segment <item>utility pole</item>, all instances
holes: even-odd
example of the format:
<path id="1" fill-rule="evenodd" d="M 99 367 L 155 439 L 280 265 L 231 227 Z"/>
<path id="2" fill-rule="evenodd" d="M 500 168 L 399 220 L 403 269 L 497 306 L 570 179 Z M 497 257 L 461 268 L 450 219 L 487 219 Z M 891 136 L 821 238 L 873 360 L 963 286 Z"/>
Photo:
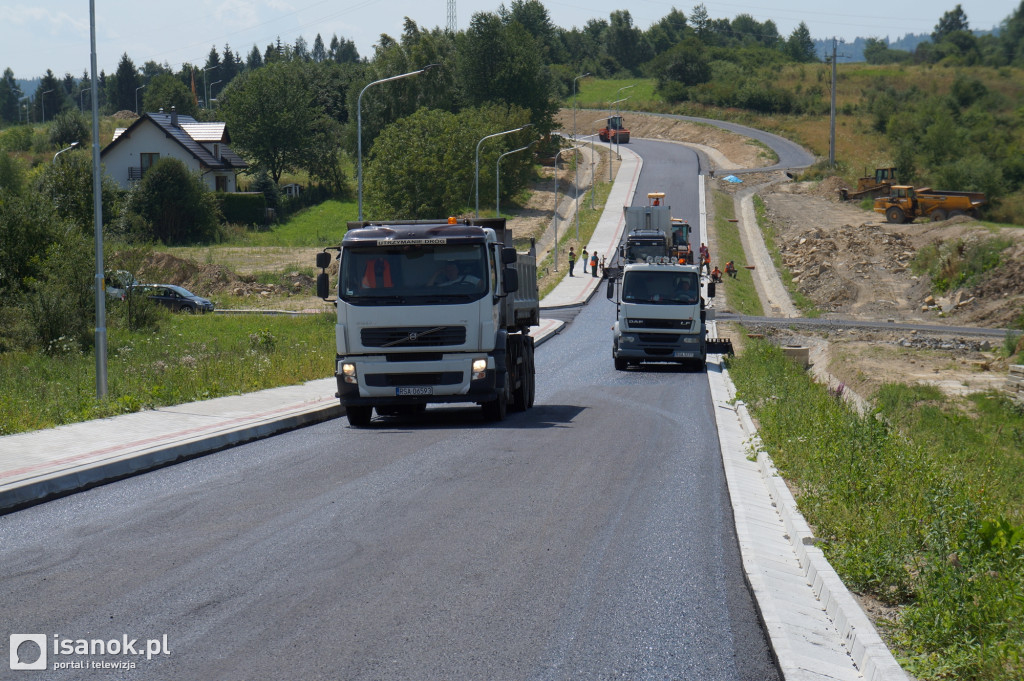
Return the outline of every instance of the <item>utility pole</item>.
<path id="1" fill-rule="evenodd" d="M 456 4 L 456 0 L 448 0 L 447 5 L 447 30 L 454 36 L 457 32 Z"/>
<path id="2" fill-rule="evenodd" d="M 832 42 L 831 87 L 830 128 L 829 167 L 834 169 L 835 165 L 835 134 L 836 112 L 837 58 L 837 50 L 838 40 L 834 37 Z"/>

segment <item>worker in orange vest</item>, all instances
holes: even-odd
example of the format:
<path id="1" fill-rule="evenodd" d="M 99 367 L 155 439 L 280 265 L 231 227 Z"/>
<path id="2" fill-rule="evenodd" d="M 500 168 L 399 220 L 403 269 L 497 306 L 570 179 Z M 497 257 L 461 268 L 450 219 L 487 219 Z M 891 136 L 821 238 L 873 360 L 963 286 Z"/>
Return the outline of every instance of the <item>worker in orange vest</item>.
<path id="1" fill-rule="evenodd" d="M 379 257 L 368 261 L 362 283 L 363 288 L 391 288 L 393 284 L 390 268 L 390 263 L 384 257 Z"/>

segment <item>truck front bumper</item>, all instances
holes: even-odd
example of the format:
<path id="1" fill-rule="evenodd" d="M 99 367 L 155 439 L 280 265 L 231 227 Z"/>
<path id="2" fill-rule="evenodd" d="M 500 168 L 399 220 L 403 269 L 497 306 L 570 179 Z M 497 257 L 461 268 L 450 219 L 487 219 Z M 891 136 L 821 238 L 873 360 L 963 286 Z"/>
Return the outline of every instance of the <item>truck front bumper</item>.
<path id="1" fill-rule="evenodd" d="M 673 362 L 696 359 L 704 359 L 705 355 L 703 344 L 699 336 L 694 334 L 652 334 L 627 332 L 616 336 L 613 354 L 616 358 L 632 360 L 658 362 Z"/>
<path id="2" fill-rule="evenodd" d="M 496 365 L 495 357 L 481 353 L 472 355 L 445 355 L 441 360 L 415 361 L 389 361 L 383 356 L 338 357 L 336 375 L 339 398 L 343 406 L 396 406 L 434 403 L 485 402 L 495 399 L 504 387 L 505 367 Z M 473 376 L 473 359 L 486 359 L 486 369 Z M 342 371 L 345 364 L 352 364 L 355 368 L 354 381 Z"/>

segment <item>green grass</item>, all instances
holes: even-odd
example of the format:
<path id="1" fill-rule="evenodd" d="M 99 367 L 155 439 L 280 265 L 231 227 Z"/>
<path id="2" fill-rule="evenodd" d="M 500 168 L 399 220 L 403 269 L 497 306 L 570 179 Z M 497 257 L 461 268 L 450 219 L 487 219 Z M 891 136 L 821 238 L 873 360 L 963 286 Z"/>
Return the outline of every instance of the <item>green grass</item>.
<path id="1" fill-rule="evenodd" d="M 717 246 L 717 253 L 713 254 L 713 259 L 724 272 L 726 262 L 732 260 L 739 271 L 736 280 L 726 276 L 722 288 L 726 293 L 729 309 L 745 315 L 760 316 L 764 314 L 750 271 L 743 268 L 746 258 L 741 241 L 738 223 L 729 221 L 736 218 L 733 197 L 725 192 L 713 191 L 712 198 L 714 209 L 714 224 Z"/>
<path id="2" fill-rule="evenodd" d="M 635 110 L 658 111 L 666 106 L 660 96 L 655 93 L 655 81 L 651 79 L 636 78 L 632 79 L 604 79 L 588 78 L 577 81 L 577 105 L 584 109 L 609 109 L 612 102 L 624 98 L 629 98 L 618 104 L 618 110 L 623 111 Z M 565 107 L 572 107 L 572 96 L 570 93 L 565 102 Z"/>
<path id="3" fill-rule="evenodd" d="M 753 200 L 757 222 L 776 270 L 779 274 L 794 304 L 802 313 L 804 317 L 813 318 L 821 317 L 821 310 L 816 307 L 813 301 L 802 293 L 793 281 L 793 277 L 789 269 L 783 266 L 781 255 L 775 239 L 776 234 L 770 219 L 767 214 L 766 205 L 759 195 L 754 195 Z"/>
<path id="4" fill-rule="evenodd" d="M 589 244 L 604 208 L 613 184 L 599 179 L 593 190 L 594 209 L 590 208 L 590 192 L 580 196 L 579 209 L 580 226 L 579 231 L 579 240 L 576 239 L 575 222 L 570 223 L 571 228 L 560 226 L 559 231 L 566 230 L 560 235 L 558 247 L 565 253 L 570 245 L 577 247 L 577 250 Z M 557 285 L 568 273 L 568 266 L 563 262 L 562 272 L 565 273 L 560 277 L 550 277 L 542 282 L 539 294 L 541 299 L 552 291 Z M 553 267 L 553 250 L 543 260 L 537 264 L 538 274 Z"/>
<path id="5" fill-rule="evenodd" d="M 244 231 L 224 245 L 315 247 L 340 244 L 346 230 L 346 223 L 358 217 L 357 202 L 348 201 L 328 200 L 318 205 L 302 210 L 280 225 L 275 225 L 270 231 Z"/>
<path id="6" fill-rule="evenodd" d="M 227 395 L 244 393 L 331 376 L 334 352 L 333 315 L 276 316 L 168 315 L 164 315 L 159 333 L 133 333 L 117 328 L 109 329 L 108 352 L 108 399 L 98 400 L 95 393 L 95 362 L 93 354 L 73 352 L 56 356 L 23 351 L 0 353 L 0 435 L 21 432 Z"/>
<path id="7" fill-rule="evenodd" d="M 765 449 L 792 488 L 826 555 L 848 587 L 901 607 L 900 616 L 882 628 L 903 667 L 920 679 L 962 679 L 984 681 L 1008 681 L 1024 677 L 1024 503 L 1018 485 L 1024 429 L 1024 409 L 994 393 L 972 397 L 973 415 L 961 416 L 936 389 L 889 386 L 882 391 L 879 413 L 860 416 L 767 343 L 752 340 L 729 367 L 740 398 L 750 405 Z"/>

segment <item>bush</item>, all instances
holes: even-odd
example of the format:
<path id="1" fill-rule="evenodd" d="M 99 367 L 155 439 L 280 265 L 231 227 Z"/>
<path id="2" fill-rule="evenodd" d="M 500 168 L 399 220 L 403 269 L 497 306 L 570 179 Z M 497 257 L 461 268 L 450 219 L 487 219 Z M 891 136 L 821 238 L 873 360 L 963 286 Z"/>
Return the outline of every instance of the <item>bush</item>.
<path id="1" fill-rule="evenodd" d="M 220 210 L 226 223 L 251 226 L 262 225 L 266 223 L 266 214 L 267 202 L 264 194 L 260 192 L 242 193 L 232 193 L 220 192 L 215 194 L 220 206 Z"/>
<path id="2" fill-rule="evenodd" d="M 90 348 L 93 343 L 95 312 L 94 278 L 92 269 L 93 259 L 81 255 L 91 251 L 91 242 L 78 233 L 70 232 L 65 234 L 47 249 L 40 276 L 29 283 L 23 300 L 35 336 L 34 342 L 48 354 L 64 354 Z"/>
<path id="3" fill-rule="evenodd" d="M 59 113 L 51 124 L 49 130 L 49 142 L 56 147 L 66 147 L 77 141 L 80 148 L 86 148 L 90 140 L 89 124 L 85 116 L 76 109 L 72 108 Z"/>
<path id="4" fill-rule="evenodd" d="M 131 214 L 139 215 L 148 226 L 151 237 L 167 245 L 181 245 L 195 243 L 209 243 L 217 240 L 219 234 L 218 223 L 220 215 L 216 199 L 203 183 L 198 174 L 190 173 L 181 161 L 170 157 L 161 159 L 146 172 L 134 191 L 130 192 L 125 215 L 121 217 L 124 225 L 128 225 L 127 231 L 135 231 L 139 226 L 132 223 Z"/>

